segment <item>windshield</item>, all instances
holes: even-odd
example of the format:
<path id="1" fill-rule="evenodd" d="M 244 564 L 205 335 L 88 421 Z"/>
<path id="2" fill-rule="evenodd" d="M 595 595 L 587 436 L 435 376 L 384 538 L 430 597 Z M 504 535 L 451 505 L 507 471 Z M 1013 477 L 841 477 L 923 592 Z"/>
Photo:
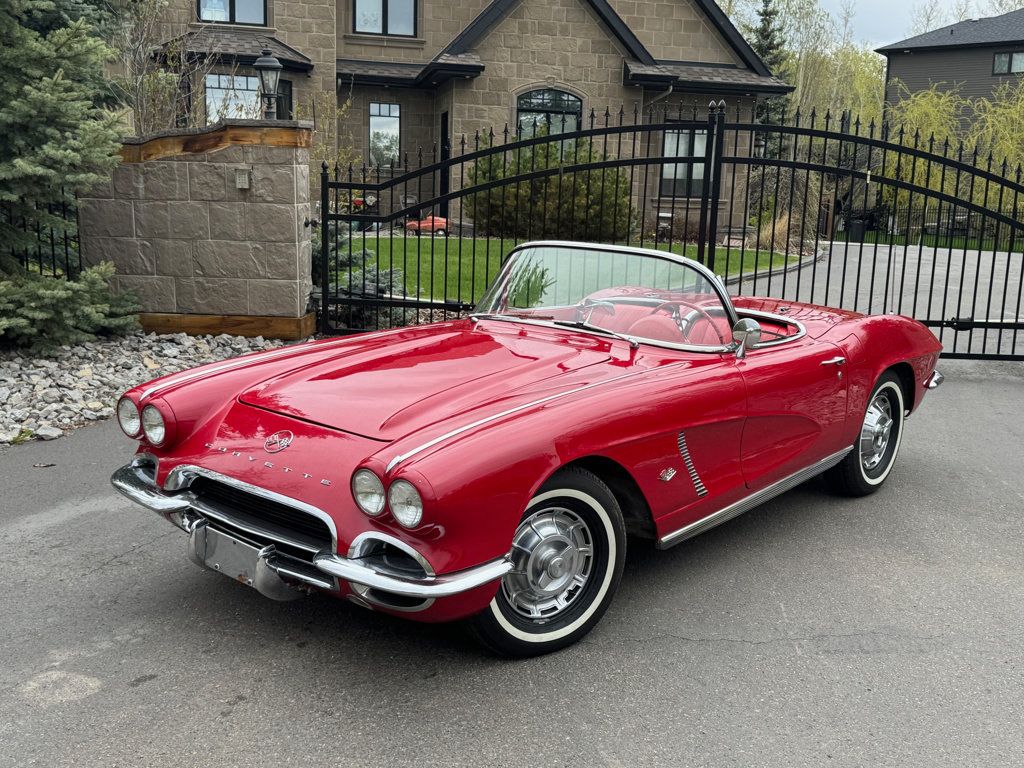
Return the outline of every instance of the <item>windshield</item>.
<path id="1" fill-rule="evenodd" d="M 527 247 L 513 254 L 499 278 L 477 305 L 477 313 L 546 322 L 656 343 L 706 347 L 719 347 L 727 344 L 731 334 L 731 312 L 710 278 L 689 263 L 658 255 L 626 250 L 621 251 L 564 245 L 538 245 Z"/>

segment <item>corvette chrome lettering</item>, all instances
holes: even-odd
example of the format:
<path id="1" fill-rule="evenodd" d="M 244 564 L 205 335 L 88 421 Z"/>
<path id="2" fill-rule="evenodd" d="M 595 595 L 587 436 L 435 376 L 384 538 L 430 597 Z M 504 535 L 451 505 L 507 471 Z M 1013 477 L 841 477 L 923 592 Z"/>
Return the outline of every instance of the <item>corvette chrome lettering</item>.
<path id="1" fill-rule="evenodd" d="M 263 467 L 269 469 L 274 469 L 276 468 L 285 473 L 292 473 L 296 471 L 293 468 L 284 466 L 278 466 L 274 463 L 269 461 L 263 461 Z M 203 446 L 213 452 L 222 453 L 226 453 L 228 449 L 216 446 L 212 443 L 207 442 Z M 319 481 L 320 484 L 329 488 L 332 484 L 331 480 L 324 478 Z M 249 463 L 253 463 L 257 461 L 257 457 L 246 454 L 246 457 Z M 231 451 L 231 456 L 235 458 L 240 458 L 244 455 L 238 451 Z M 312 479 L 314 476 L 306 472 L 301 472 L 303 479 Z M 278 432 L 268 438 L 268 442 L 282 433 Z M 289 446 L 294 439 L 293 435 L 289 440 Z M 292 435 L 291 431 L 286 434 Z"/>

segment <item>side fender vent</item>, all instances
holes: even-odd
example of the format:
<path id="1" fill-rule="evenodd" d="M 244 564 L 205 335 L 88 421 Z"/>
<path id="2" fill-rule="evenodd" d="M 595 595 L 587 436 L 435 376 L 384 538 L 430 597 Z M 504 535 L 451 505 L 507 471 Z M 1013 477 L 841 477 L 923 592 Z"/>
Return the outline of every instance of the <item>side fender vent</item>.
<path id="1" fill-rule="evenodd" d="M 680 431 L 677 442 L 680 455 L 683 460 L 698 497 L 702 497 L 706 496 L 708 492 L 701 479 L 695 467 L 686 442 L 685 432 Z"/>

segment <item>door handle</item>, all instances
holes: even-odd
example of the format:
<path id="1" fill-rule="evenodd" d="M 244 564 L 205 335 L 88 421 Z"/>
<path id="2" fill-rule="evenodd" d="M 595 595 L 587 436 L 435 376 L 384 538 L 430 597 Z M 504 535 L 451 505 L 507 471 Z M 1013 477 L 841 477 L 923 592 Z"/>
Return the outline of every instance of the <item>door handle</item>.
<path id="1" fill-rule="evenodd" d="M 833 365 L 840 366 L 844 365 L 846 361 L 845 357 L 839 356 L 823 361 L 819 364 L 823 366 L 829 365 Z"/>

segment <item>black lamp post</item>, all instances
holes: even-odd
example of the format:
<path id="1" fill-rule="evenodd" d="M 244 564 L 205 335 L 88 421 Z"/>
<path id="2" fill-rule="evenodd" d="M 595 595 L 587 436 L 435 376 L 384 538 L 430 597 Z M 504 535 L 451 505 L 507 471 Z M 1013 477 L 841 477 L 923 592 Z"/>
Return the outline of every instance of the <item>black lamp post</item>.
<path id="1" fill-rule="evenodd" d="M 263 49 L 261 56 L 254 62 L 254 67 L 257 71 L 260 80 L 262 97 L 264 101 L 264 118 L 268 120 L 276 119 L 277 92 L 281 71 L 283 67 L 279 60 L 273 56 L 269 49 Z"/>

